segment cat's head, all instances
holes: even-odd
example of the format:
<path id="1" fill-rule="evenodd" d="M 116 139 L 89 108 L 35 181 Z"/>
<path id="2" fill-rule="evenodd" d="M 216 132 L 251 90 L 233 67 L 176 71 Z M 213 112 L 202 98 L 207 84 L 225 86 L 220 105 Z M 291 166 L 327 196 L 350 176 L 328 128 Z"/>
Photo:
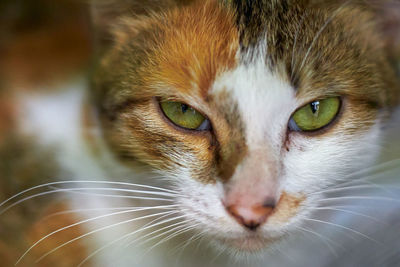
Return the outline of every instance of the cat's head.
<path id="1" fill-rule="evenodd" d="M 134 165 L 138 163 L 149 166 L 166 177 L 180 194 L 176 199 L 182 213 L 192 220 L 213 239 L 230 247 L 252 251 L 261 249 L 294 230 L 321 198 L 318 192 L 342 180 L 350 179 L 352 173 L 371 164 L 379 153 L 380 130 L 386 115 L 399 99 L 394 71 L 390 66 L 383 36 L 376 19 L 376 13 L 368 5 L 336 1 L 322 4 L 309 1 L 183 1 L 155 1 L 133 1 L 131 8 L 123 5 L 116 9 L 109 9 L 114 3 L 100 1 L 94 8 L 98 24 L 111 41 L 100 60 L 94 76 L 93 94 L 101 117 L 106 139 L 117 155 Z"/>

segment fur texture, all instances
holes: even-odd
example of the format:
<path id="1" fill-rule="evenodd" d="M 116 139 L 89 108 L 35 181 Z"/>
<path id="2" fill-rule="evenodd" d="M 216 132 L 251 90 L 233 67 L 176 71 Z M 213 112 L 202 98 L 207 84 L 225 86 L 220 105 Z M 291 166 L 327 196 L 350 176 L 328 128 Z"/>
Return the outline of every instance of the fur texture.
<path id="1" fill-rule="evenodd" d="M 201 1 L 137 1 L 101 0 L 92 5 L 96 35 L 97 53 L 88 96 L 70 89 L 71 94 L 57 94 L 49 98 L 19 97 L 19 103 L 27 109 L 28 116 L 18 122 L 20 132 L 27 135 L 37 134 L 40 147 L 51 147 L 57 152 L 51 157 L 57 177 L 72 179 L 70 183 L 47 184 L 44 188 L 67 194 L 60 211 L 80 214 L 81 221 L 68 217 L 69 225 L 44 235 L 20 259 L 19 264 L 29 266 L 37 253 L 43 266 L 52 266 L 56 259 L 50 257 L 69 245 L 84 240 L 72 250 L 81 263 L 96 266 L 260 266 L 289 263 L 275 254 L 283 249 L 296 257 L 296 247 L 306 241 L 298 237 L 298 231 L 319 237 L 331 249 L 330 240 L 313 228 L 306 228 L 307 223 L 335 224 L 326 217 L 313 217 L 316 211 L 324 208 L 330 191 L 345 185 L 375 163 L 380 154 L 379 144 L 383 139 L 383 129 L 399 102 L 400 92 L 395 70 L 392 64 L 395 42 L 381 30 L 381 5 L 355 1 L 293 1 L 289 0 Z M 294 112 L 311 101 L 324 99 L 330 97 L 341 97 L 341 109 L 334 121 L 319 131 L 309 133 L 290 130 L 289 122 Z M 212 123 L 209 131 L 193 131 L 181 128 L 168 120 L 160 107 L 160 101 L 178 101 L 189 105 L 205 116 Z M 66 240 L 54 244 L 44 242 L 61 232 L 76 229 Z M 260 213 L 266 214 L 258 225 L 246 225 L 244 217 L 257 217 Z M 178 256 L 168 253 L 173 246 L 181 246 L 184 252 Z M 347 231 L 369 241 L 370 237 L 352 228 Z M 313 261 L 305 260 L 291 265 L 309 266 Z M 329 260 L 321 260 L 319 264 L 329 266 Z M 155 246 L 140 246 L 155 240 Z M 313 251 L 321 246 L 309 243 Z M 54 210 L 49 207 L 44 216 Z M 378 206 L 389 213 L 391 209 Z M 349 228 L 339 224 L 341 230 Z M 342 260 L 346 264 L 357 262 Z"/>
<path id="2" fill-rule="evenodd" d="M 261 1 L 233 1 L 223 4 L 215 1 L 195 2 L 183 7 L 175 7 L 141 18 L 123 17 L 114 31 L 116 42 L 101 60 L 94 85 L 107 140 L 116 153 L 156 169 L 180 191 L 177 200 L 184 215 L 198 224 L 198 228 L 227 246 L 245 250 L 261 250 L 274 240 L 293 230 L 319 199 L 315 193 L 334 184 L 347 175 L 374 162 L 379 152 L 374 144 L 379 143 L 381 123 L 397 102 L 398 94 L 395 75 L 387 60 L 384 40 L 374 19 L 374 12 L 367 5 L 350 2 L 319 4 L 318 2 Z M 287 124 L 295 110 L 311 101 L 339 95 L 342 99 L 341 113 L 334 123 L 318 133 L 308 134 L 289 131 Z M 212 131 L 195 133 L 179 129 L 166 122 L 159 110 L 157 99 L 171 100 L 187 103 L 207 116 L 212 124 Z M 234 220 L 225 210 L 226 203 L 261 203 L 267 196 L 277 201 L 273 214 L 256 234 L 250 233 Z M 358 158 L 357 162 L 348 159 Z"/>

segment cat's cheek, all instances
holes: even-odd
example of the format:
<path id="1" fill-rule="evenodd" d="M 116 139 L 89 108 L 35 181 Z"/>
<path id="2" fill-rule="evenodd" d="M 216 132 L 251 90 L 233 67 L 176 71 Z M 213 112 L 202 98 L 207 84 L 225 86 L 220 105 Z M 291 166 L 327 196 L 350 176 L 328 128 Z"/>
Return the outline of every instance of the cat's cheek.
<path id="1" fill-rule="evenodd" d="M 190 178 L 195 179 L 203 183 L 214 183 L 215 181 L 212 172 L 215 144 L 212 134 L 207 131 L 197 131 L 185 130 L 161 118 L 153 102 L 149 101 L 150 103 L 145 102 L 131 107 L 126 111 L 118 115 L 118 119 L 108 122 L 105 128 L 105 134 L 110 145 L 117 154 L 129 164 L 137 164 L 137 160 L 148 165 L 161 172 L 166 172 L 172 174 L 179 172 L 184 174 L 189 173 Z M 172 175 L 176 177 L 180 175 Z"/>
<path id="2" fill-rule="evenodd" d="M 375 162 L 376 158 L 379 154 L 379 146 L 375 145 L 380 141 L 380 125 L 378 121 L 376 124 L 367 131 L 357 136 L 348 136 L 342 135 L 340 141 L 338 141 L 338 135 L 327 136 L 319 140 L 311 139 L 304 137 L 295 140 L 305 148 L 305 152 L 294 148 L 288 153 L 284 159 L 285 163 L 282 189 L 293 193 L 300 193 L 304 194 L 306 199 L 299 211 L 297 218 L 307 217 L 316 206 L 321 204 L 320 200 L 324 198 L 323 192 L 331 188 L 341 182 L 346 182 L 359 177 L 358 173 Z"/>
<path id="3" fill-rule="evenodd" d="M 379 148 L 378 144 L 381 136 L 380 120 L 376 119 L 373 123 L 368 126 L 364 125 L 364 128 L 359 128 L 357 133 L 345 130 L 343 124 L 334 129 L 341 129 L 340 131 L 334 130 L 330 133 L 319 136 L 309 136 L 298 133 L 291 133 L 289 139 L 289 150 L 284 149 L 282 154 L 284 161 L 281 180 L 281 190 L 289 192 L 291 194 L 304 194 L 304 201 L 296 213 L 287 224 L 288 229 L 294 229 L 303 222 L 303 218 L 311 217 L 313 209 L 320 204 L 324 196 L 321 192 L 327 190 L 341 181 L 348 181 L 354 178 L 354 174 L 375 162 L 376 158 L 379 154 Z M 356 121 L 356 113 L 352 113 L 345 115 L 344 119 Z M 352 127 L 348 123 L 346 127 Z"/>

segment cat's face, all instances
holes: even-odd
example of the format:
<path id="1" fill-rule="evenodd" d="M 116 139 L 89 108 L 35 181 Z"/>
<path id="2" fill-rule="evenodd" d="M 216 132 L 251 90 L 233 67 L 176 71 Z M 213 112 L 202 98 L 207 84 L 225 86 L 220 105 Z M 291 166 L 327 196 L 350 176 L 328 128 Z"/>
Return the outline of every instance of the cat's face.
<path id="1" fill-rule="evenodd" d="M 322 7 L 313 7 L 306 4 L 291 4 L 285 1 L 256 1 L 246 4 L 242 1 L 224 5 L 211 1 L 200 1 L 143 17 L 121 19 L 114 28 L 115 43 L 102 59 L 94 80 L 106 137 L 115 152 L 134 163 L 149 165 L 167 179 L 179 193 L 176 199 L 182 213 L 215 241 L 240 250 L 251 251 L 263 249 L 296 229 L 322 197 L 317 192 L 349 177 L 355 171 L 369 165 L 377 157 L 381 123 L 386 111 L 395 102 L 393 74 L 387 63 L 379 34 L 372 23 L 373 15 L 348 3 Z"/>

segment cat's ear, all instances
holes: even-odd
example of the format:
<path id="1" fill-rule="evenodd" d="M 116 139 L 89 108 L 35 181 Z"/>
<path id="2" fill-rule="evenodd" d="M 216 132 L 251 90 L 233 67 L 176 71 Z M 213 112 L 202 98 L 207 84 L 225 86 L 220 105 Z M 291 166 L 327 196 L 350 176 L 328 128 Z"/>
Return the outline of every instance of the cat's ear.
<path id="1" fill-rule="evenodd" d="M 173 7 L 188 4 L 193 0 L 91 0 L 91 13 L 96 42 L 101 45 L 109 43 L 114 37 L 113 32 L 118 25 L 118 23 L 122 18 L 127 17 L 132 19 L 141 18 L 155 12 L 159 12 Z"/>

